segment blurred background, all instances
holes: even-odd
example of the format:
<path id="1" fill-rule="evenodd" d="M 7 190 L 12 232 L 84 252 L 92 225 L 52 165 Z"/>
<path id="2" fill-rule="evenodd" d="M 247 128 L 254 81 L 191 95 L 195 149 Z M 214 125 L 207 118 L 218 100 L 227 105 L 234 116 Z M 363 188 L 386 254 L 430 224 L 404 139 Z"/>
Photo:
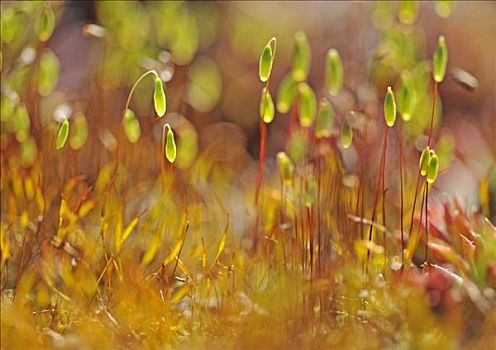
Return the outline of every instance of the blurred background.
<path id="1" fill-rule="evenodd" d="M 385 86 L 394 85 L 401 71 L 415 66 L 419 61 L 430 60 L 440 34 L 447 37 L 450 70 L 460 69 L 476 78 L 476 85 L 448 77 L 441 86 L 442 116 L 438 132 L 452 148 L 439 180 L 439 193 L 447 198 L 454 194 L 460 197 L 464 205 L 480 206 L 480 184 L 490 187 L 494 202 L 496 142 L 496 4 L 490 1 L 424 2 L 314 2 L 250 1 L 220 2 L 101 1 L 29 2 L 2 2 L 2 150 L 6 149 L 11 132 L 17 130 L 6 122 L 7 97 L 14 99 L 17 93 L 25 103 L 31 122 L 31 135 L 37 144 L 44 143 L 42 130 L 53 126 L 62 113 L 74 119 L 84 114 L 89 127 L 87 143 L 98 146 L 88 147 L 78 155 L 80 171 L 95 171 L 110 158 L 114 148 L 116 133 L 129 90 L 138 77 L 148 69 L 156 69 L 164 81 L 168 104 L 168 119 L 179 132 L 179 149 L 178 168 L 188 168 L 201 152 L 208 149 L 221 161 L 242 160 L 249 176 L 255 176 L 259 140 L 259 104 L 262 85 L 258 77 L 258 62 L 262 48 L 273 35 L 277 38 L 277 48 L 270 89 L 274 97 L 281 80 L 291 68 L 295 32 L 302 30 L 307 35 L 312 51 L 311 68 L 308 81 L 320 98 L 324 85 L 324 64 L 327 50 L 332 47 L 338 49 L 343 60 L 345 93 L 336 100 L 338 116 L 352 109 L 364 110 L 374 116 L 380 111 Z M 130 104 L 141 120 L 142 135 L 160 135 L 160 128 L 154 127 L 152 96 L 153 84 L 140 84 Z M 288 140 L 288 116 L 278 114 L 269 129 L 267 156 L 269 167 L 276 152 L 284 148 Z M 40 63 L 39 103 L 33 101 L 37 91 L 20 88 L 17 82 L 28 73 L 21 68 L 14 78 L 9 73 L 20 67 L 29 66 L 40 55 L 44 55 Z M 414 142 L 424 132 L 431 101 L 425 101 L 425 109 L 419 109 L 419 122 L 412 123 L 410 133 Z M 45 39 L 37 28 L 40 15 L 49 11 L 55 15 L 54 32 Z M 94 150 L 102 144 L 110 151 L 105 157 Z M 79 145 L 74 141 L 70 148 L 77 150 Z M 24 139 L 16 133 L 17 141 Z"/>

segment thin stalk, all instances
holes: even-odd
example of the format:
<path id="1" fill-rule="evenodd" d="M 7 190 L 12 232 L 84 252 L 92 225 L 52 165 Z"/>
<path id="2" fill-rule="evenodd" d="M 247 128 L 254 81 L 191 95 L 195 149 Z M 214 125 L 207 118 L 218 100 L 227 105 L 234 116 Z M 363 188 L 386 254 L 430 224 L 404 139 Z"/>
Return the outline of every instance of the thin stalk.
<path id="1" fill-rule="evenodd" d="M 437 95 L 438 91 L 438 84 L 435 80 L 434 82 L 433 89 L 433 99 L 431 115 L 431 119 L 429 132 L 428 141 L 428 145 L 430 148 L 432 138 L 433 128 L 433 124 L 435 111 Z"/>
<path id="2" fill-rule="evenodd" d="M 428 224 L 429 226 L 428 217 L 428 201 L 429 187 L 429 183 L 426 182 L 426 187 L 425 191 L 426 195 L 425 206 L 425 226 L 426 224 L 425 231 L 426 238 L 425 247 L 425 262 L 427 262 L 428 258 L 428 247 L 429 235 L 429 231 Z"/>
<path id="3" fill-rule="evenodd" d="M 319 278 L 320 278 L 322 274 L 321 267 L 321 248 L 322 243 L 321 234 L 321 185 L 322 178 L 321 173 L 321 159 L 320 156 L 317 160 L 317 175 L 318 179 L 317 198 L 317 234 L 318 236 L 317 241 L 318 247 L 317 251 L 318 257 L 318 270 Z"/>
<path id="4" fill-rule="evenodd" d="M 258 169 L 256 187 L 255 204 L 258 204 L 259 194 L 261 189 L 263 185 L 263 172 L 265 153 L 266 136 L 267 132 L 267 124 L 263 121 L 263 117 L 261 115 L 260 120 L 260 137 L 259 158 Z M 270 84 L 270 77 L 265 84 L 265 95 L 262 102 L 262 113 L 265 113 L 265 102 L 266 102 Z"/>
<path id="5" fill-rule="evenodd" d="M 434 118 L 435 112 L 436 102 L 438 90 L 438 82 L 434 80 L 433 91 L 433 99 L 431 115 L 431 119 L 429 132 L 428 145 L 430 147 L 432 139 L 433 125 Z M 427 250 L 428 250 L 429 229 L 428 216 L 428 189 L 429 185 L 430 184 L 426 183 L 426 200 L 425 211 L 426 219 L 425 217 L 426 223 L 426 233 L 425 256 L 425 260 L 427 263 L 428 254 Z"/>
<path id="6" fill-rule="evenodd" d="M 433 100 L 431 114 L 431 118 L 429 131 L 428 138 L 428 146 L 430 147 L 432 139 L 433 128 L 433 124 L 435 111 L 436 101 L 438 89 L 438 83 L 434 80 L 433 89 Z M 421 174 L 419 169 L 417 177 L 417 181 L 416 185 L 415 190 L 414 200 L 412 209 L 411 220 L 409 231 L 409 238 L 411 235 L 413 227 L 413 223 L 416 206 L 416 202 L 418 193 L 418 189 L 420 181 Z M 422 219 L 422 211 L 424 198 L 423 197 L 421 207 L 421 221 Z M 428 226 L 428 220 L 427 222 L 427 228 Z"/>
<path id="7" fill-rule="evenodd" d="M 157 71 L 153 70 L 149 70 L 141 75 L 136 81 L 133 85 L 128 95 L 126 102 L 125 107 L 123 111 L 123 115 L 124 115 L 130 104 L 132 96 L 135 90 L 139 84 L 144 78 L 150 74 L 152 74 L 156 77 L 158 77 Z M 114 170 L 114 174 L 117 170 L 119 161 L 120 150 L 122 142 L 123 136 L 122 128 L 123 118 L 121 122 L 121 126 L 119 129 L 119 136 L 117 141 L 116 156 L 116 162 Z"/>
<path id="8" fill-rule="evenodd" d="M 310 275 L 311 281 L 313 278 L 314 254 L 314 233 L 313 220 L 313 216 L 311 212 L 313 208 L 313 205 L 312 207 L 308 207 L 306 208 L 308 227 L 309 227 L 308 244 L 308 251 L 309 259 L 307 259 L 307 264 L 309 264 Z"/>
<path id="9" fill-rule="evenodd" d="M 387 154 L 388 132 L 389 128 L 387 128 L 386 131 L 385 144 L 384 153 L 384 157 L 382 171 L 382 216 L 383 226 L 386 227 L 386 193 L 387 189 L 385 188 L 386 184 L 386 171 L 385 173 L 386 168 Z M 384 230 L 383 236 L 384 248 L 384 252 L 386 258 L 387 256 L 387 238 L 386 233 Z"/>
<path id="10" fill-rule="evenodd" d="M 152 74 L 156 77 L 158 77 L 158 75 L 156 71 L 154 70 L 150 70 L 146 72 L 138 78 L 132 87 L 128 96 L 124 110 L 124 114 L 129 107 L 132 95 L 133 95 L 134 91 L 138 85 L 147 75 Z"/>
<path id="11" fill-rule="evenodd" d="M 424 210 L 423 211 L 426 195 L 426 187 L 427 183 L 428 182 L 424 181 L 422 192 L 423 193 L 422 197 L 421 206 L 420 217 L 418 227 L 418 231 L 419 235 L 418 236 L 420 237 Z M 414 251 L 412 253 L 412 258 L 413 260 Z M 416 249 L 417 243 L 416 246 L 415 245 L 414 250 Z"/>
<path id="12" fill-rule="evenodd" d="M 362 170 L 361 172 L 362 164 L 362 142 L 360 133 L 357 133 L 358 143 L 358 160 L 357 165 L 356 176 L 358 180 L 358 184 L 357 188 L 356 197 L 355 216 L 359 217 L 360 195 L 361 191 L 362 175 Z M 361 224 L 362 223 L 357 223 L 357 229 Z M 363 239 L 363 235 L 361 235 L 360 239 Z"/>
<path id="13" fill-rule="evenodd" d="M 363 218 L 364 216 L 364 212 L 365 190 L 365 186 L 361 186 L 361 200 L 360 217 Z M 365 129 L 364 134 L 362 137 L 362 153 L 364 153 L 367 137 L 367 124 L 365 124 Z M 361 168 L 364 169 L 368 168 L 367 167 L 367 160 L 364 154 L 362 154 L 361 162 L 362 162 Z M 360 236 L 362 240 L 364 237 L 363 230 L 364 228 L 363 219 L 360 224 Z M 364 172 L 363 169 L 361 174 L 362 178 L 360 181 L 362 183 L 364 179 Z"/>
<path id="14" fill-rule="evenodd" d="M 403 127 L 403 123 L 400 117 L 399 124 L 399 143 L 400 171 L 400 221 L 401 243 L 401 248 L 402 266 L 404 263 L 404 234 L 403 229 L 404 231 L 403 222 L 404 203 L 403 192 L 403 133 L 404 135 Z"/>
<path id="15" fill-rule="evenodd" d="M 387 144 L 388 133 L 389 129 L 387 125 L 385 125 L 384 145 L 381 156 L 380 163 L 380 174 L 378 177 L 374 199 L 374 204 L 372 213 L 371 222 L 374 222 L 375 220 L 377 208 L 379 192 L 379 188 L 381 187 L 381 182 L 383 178 L 383 169 L 384 165 L 385 155 Z M 368 240 L 371 241 L 372 239 L 373 225 L 370 225 Z M 368 273 L 368 265 L 370 254 L 370 250 L 367 250 L 366 273 Z"/>
<path id="16" fill-rule="evenodd" d="M 411 220 L 409 231 L 409 236 L 410 238 L 413 228 L 414 220 L 414 216 L 418 194 L 418 190 L 421 176 L 420 171 L 418 173 L 415 190 L 414 200 L 412 209 Z M 422 209 L 422 206 L 421 207 Z"/>

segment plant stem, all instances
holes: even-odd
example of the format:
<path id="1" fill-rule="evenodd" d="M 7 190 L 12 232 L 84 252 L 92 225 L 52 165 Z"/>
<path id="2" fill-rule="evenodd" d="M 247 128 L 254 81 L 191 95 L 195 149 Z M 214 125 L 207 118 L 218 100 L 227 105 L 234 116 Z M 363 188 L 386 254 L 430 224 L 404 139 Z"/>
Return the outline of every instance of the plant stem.
<path id="1" fill-rule="evenodd" d="M 433 128 L 433 124 L 435 112 L 436 102 L 438 90 L 438 84 L 435 80 L 434 82 L 433 89 L 433 99 L 431 115 L 430 127 L 428 137 L 428 145 L 430 148 L 432 138 Z"/>
<path id="2" fill-rule="evenodd" d="M 428 224 L 429 226 L 428 217 L 428 201 L 429 187 L 429 183 L 426 182 L 426 187 L 425 191 L 426 195 L 425 206 L 425 226 L 426 224 L 425 231 L 426 236 L 425 249 L 425 262 L 427 262 L 428 256 L 428 249 L 429 233 L 429 229 Z"/>
<path id="3" fill-rule="evenodd" d="M 364 179 L 364 171 L 367 167 L 367 159 L 364 154 L 365 146 L 366 148 L 367 132 L 367 124 L 365 124 L 365 129 L 364 133 L 362 137 L 362 159 L 361 157 L 362 167 L 361 165 L 362 171 L 361 176 L 360 183 L 363 183 Z M 361 185 L 361 198 L 360 217 L 364 219 L 364 212 L 365 190 L 365 186 Z M 364 235 L 363 231 L 364 227 L 363 220 L 361 220 L 360 227 L 360 235 L 361 239 L 364 239 Z"/>
<path id="4" fill-rule="evenodd" d="M 153 70 L 149 70 L 141 75 L 136 81 L 133 85 L 128 95 L 126 102 L 125 107 L 123 111 L 123 116 L 129 107 L 130 104 L 131 98 L 136 88 L 139 84 L 147 75 L 152 74 L 156 77 L 158 77 L 157 71 Z M 121 122 L 121 126 L 119 130 L 119 136 L 117 141 L 116 156 L 116 162 L 114 170 L 114 174 L 116 172 L 118 167 L 119 161 L 120 150 L 122 142 L 123 137 L 122 128 L 123 118 L 122 118 Z"/>
<path id="5" fill-rule="evenodd" d="M 134 91 L 138 85 L 147 75 L 152 74 L 156 77 L 158 77 L 158 75 L 156 71 L 154 70 L 149 70 L 140 76 L 136 81 L 132 87 L 128 96 L 124 110 L 124 114 L 129 107 L 132 95 L 133 95 Z"/>
<path id="6" fill-rule="evenodd" d="M 357 132 L 358 143 L 358 147 L 357 151 L 358 155 L 358 160 L 357 164 L 356 177 L 358 180 L 358 184 L 357 188 L 356 197 L 355 216 L 359 216 L 360 197 L 362 180 L 362 142 L 361 134 Z M 362 225 L 361 223 L 357 222 L 357 229 Z M 363 239 L 363 235 L 361 231 L 360 234 L 360 239 Z"/>
<path id="7" fill-rule="evenodd" d="M 438 83 L 434 80 L 433 91 L 433 101 L 431 113 L 431 118 L 429 131 L 428 138 L 428 147 L 430 147 L 432 139 L 433 125 L 435 110 L 436 102 L 438 87 Z M 411 220 L 409 231 L 409 240 L 411 235 L 413 227 L 413 223 L 415 211 L 417 197 L 421 174 L 419 168 L 415 190 L 414 200 L 412 209 Z M 421 220 L 422 216 L 423 204 L 424 198 L 423 197 L 421 207 Z M 428 231 L 428 220 L 426 225 Z M 428 245 L 428 242 L 425 244 Z M 426 238 L 428 241 L 427 237 Z"/>
<path id="8" fill-rule="evenodd" d="M 265 112 L 265 102 L 266 102 L 270 84 L 270 77 L 265 84 L 265 95 L 262 101 L 262 116 L 260 116 L 260 137 L 259 158 L 258 169 L 256 185 L 255 204 L 258 204 L 260 190 L 263 185 L 263 172 L 265 153 L 265 148 L 267 129 L 267 125 L 263 120 L 263 116 Z"/>
<path id="9" fill-rule="evenodd" d="M 400 221 L 401 243 L 401 248 L 402 266 L 404 263 L 404 234 L 403 229 L 404 231 L 403 222 L 404 203 L 403 192 L 403 133 L 404 135 L 403 128 L 403 123 L 400 117 L 399 124 L 399 147 L 400 153 L 399 151 L 400 163 Z"/>
<path id="10" fill-rule="evenodd" d="M 317 255 L 318 273 L 319 279 L 321 276 L 321 247 L 322 243 L 321 234 L 321 184 L 322 180 L 321 171 L 321 158 L 319 155 L 316 162 L 317 176 L 318 181 L 317 184 L 317 216 L 316 220 L 317 230 Z"/>
<path id="11" fill-rule="evenodd" d="M 381 172 L 382 180 L 382 214 L 383 226 L 386 227 L 386 193 L 387 189 L 385 188 L 386 178 L 385 170 L 386 168 L 387 152 L 388 134 L 389 128 L 387 128 L 386 131 L 385 139 L 384 152 L 384 157 L 383 164 Z M 384 248 L 384 252 L 386 258 L 387 256 L 387 239 L 386 232 L 384 232 L 383 234 Z"/>
<path id="12" fill-rule="evenodd" d="M 418 227 L 418 238 L 420 237 L 421 231 L 422 222 L 424 210 L 423 211 L 426 195 L 426 191 L 427 183 L 428 182 L 424 181 L 423 186 L 424 187 L 421 192 L 422 192 L 422 197 L 421 206 L 420 217 Z M 415 251 L 418 244 L 418 241 L 413 248 L 412 251 L 411 255 L 412 259 Z"/>
<path id="13" fill-rule="evenodd" d="M 385 156 L 386 149 L 387 145 L 388 132 L 389 128 L 385 123 L 384 145 L 380 161 L 380 166 L 379 170 L 380 172 L 377 183 L 374 198 L 374 204 L 372 213 L 371 222 L 375 221 L 377 206 L 378 202 L 379 190 L 383 177 L 383 171 Z M 368 265 L 370 254 L 370 250 L 367 250 L 366 273 L 368 273 Z M 370 225 L 369 231 L 369 235 L 368 240 L 371 241 L 372 239 L 373 225 Z"/>
<path id="14" fill-rule="evenodd" d="M 419 170 L 416 183 L 414 199 L 411 217 L 411 221 L 409 231 L 409 236 L 411 235 L 413 228 L 413 223 L 415 210 L 417 198 L 418 196 L 418 189 L 420 182 L 421 175 Z"/>
<path id="15" fill-rule="evenodd" d="M 432 139 L 433 125 L 437 97 L 438 89 L 438 82 L 434 80 L 433 91 L 433 99 L 431 115 L 430 130 L 429 128 L 428 146 L 430 147 Z M 425 211 L 426 219 L 425 217 L 426 223 L 426 233 L 425 256 L 425 260 L 427 263 L 428 254 L 427 249 L 428 251 L 429 228 L 428 217 L 428 196 L 429 192 L 428 189 L 429 185 L 430 184 L 426 183 L 426 200 Z"/>
<path id="16" fill-rule="evenodd" d="M 265 115 L 265 101 L 267 101 L 267 95 L 269 94 L 270 78 L 270 73 L 269 77 L 265 83 L 265 95 L 262 101 L 262 114 L 260 117 L 260 149 L 258 155 L 258 168 L 257 181 L 255 195 L 255 205 L 259 204 L 258 203 L 258 197 L 260 193 L 260 190 L 263 184 L 263 169 L 265 154 L 265 141 L 267 133 L 267 126 L 263 120 L 263 116 Z M 272 51 L 272 57 L 276 56 L 277 42 L 274 40 L 270 40 Z M 257 227 L 258 230 L 258 224 Z"/>

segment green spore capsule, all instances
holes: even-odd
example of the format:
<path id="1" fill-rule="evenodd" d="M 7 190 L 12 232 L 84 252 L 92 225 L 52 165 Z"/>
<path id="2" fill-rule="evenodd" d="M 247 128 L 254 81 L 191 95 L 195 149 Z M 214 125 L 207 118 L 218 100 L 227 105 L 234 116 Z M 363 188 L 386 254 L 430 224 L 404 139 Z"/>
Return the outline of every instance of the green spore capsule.
<path id="1" fill-rule="evenodd" d="M 410 0 L 404 0 L 400 2 L 400 4 L 398 16 L 401 23 L 408 24 L 413 24 L 415 21 L 417 17 L 418 13 L 418 5 L 416 1 Z"/>
<path id="2" fill-rule="evenodd" d="M 282 152 L 278 152 L 276 158 L 279 171 L 281 178 L 283 181 L 288 183 L 292 181 L 294 170 L 294 166 L 291 160 L 288 155 L 284 152 L 280 151 Z"/>
<path id="3" fill-rule="evenodd" d="M 424 176 L 427 174 L 427 169 L 430 157 L 430 151 L 429 147 L 426 147 L 422 152 L 419 163 L 419 167 L 420 173 L 423 177 Z"/>
<path id="4" fill-rule="evenodd" d="M 303 160 L 307 154 L 309 149 L 309 141 L 307 133 L 303 129 L 298 129 L 290 136 L 289 141 L 287 148 L 288 153 L 291 159 L 295 162 L 299 162 Z"/>
<path id="5" fill-rule="evenodd" d="M 69 141 L 69 145 L 73 150 L 77 150 L 81 149 L 84 145 L 87 139 L 88 135 L 88 126 L 86 118 L 82 112 L 77 112 L 73 122 L 73 127 L 71 128 L 72 132 Z"/>
<path id="6" fill-rule="evenodd" d="M 434 183 L 437 177 L 439 169 L 439 159 L 435 151 L 431 149 L 430 151 L 430 155 L 427 167 L 427 176 L 426 178 L 428 183 L 430 184 Z"/>
<path id="7" fill-rule="evenodd" d="M 123 125 L 125 134 L 130 143 L 136 143 L 139 139 L 141 134 L 141 130 L 139 122 L 134 113 L 131 109 L 126 109 L 125 114 L 124 112 Z"/>
<path id="8" fill-rule="evenodd" d="M 38 78 L 37 83 L 38 91 L 41 96 L 47 96 L 52 93 L 57 83 L 59 77 L 60 67 L 60 63 L 57 57 L 51 50 L 47 49 L 40 57 L 38 73 Z"/>
<path id="9" fill-rule="evenodd" d="M 306 80 L 309 71 L 311 58 L 310 47 L 306 36 L 302 31 L 295 33 L 295 50 L 293 63 L 292 68 L 292 74 L 295 81 L 300 82 Z"/>
<path id="10" fill-rule="evenodd" d="M 28 136 L 26 140 L 20 144 L 20 156 L 21 164 L 24 166 L 31 166 L 35 160 L 37 155 L 38 151 L 35 139 L 31 136 Z"/>
<path id="11" fill-rule="evenodd" d="M 315 94 L 310 86 L 306 83 L 300 83 L 298 86 L 300 96 L 299 99 L 299 120 L 301 126 L 307 128 L 311 126 L 315 119 L 317 103 Z"/>
<path id="12" fill-rule="evenodd" d="M 411 119 L 413 106 L 413 91 L 411 87 L 411 81 L 410 83 L 409 73 L 403 72 L 401 76 L 401 86 L 398 99 L 398 107 L 401 117 L 404 121 L 408 121 Z"/>
<path id="13" fill-rule="evenodd" d="M 353 140 L 353 130 L 348 121 L 344 121 L 341 127 L 340 131 L 340 135 L 341 143 L 344 149 L 348 149 L 351 145 Z"/>
<path id="14" fill-rule="evenodd" d="M 69 123 L 66 117 L 62 123 L 57 135 L 56 144 L 56 149 L 58 150 L 64 147 L 65 144 L 67 140 L 69 132 Z"/>
<path id="15" fill-rule="evenodd" d="M 454 7 L 454 0 L 437 0 L 435 3 L 435 10 L 439 17 L 446 18 L 450 16 L 453 11 Z"/>
<path id="16" fill-rule="evenodd" d="M 45 42 L 51 37 L 55 27 L 55 13 L 51 7 L 46 7 L 42 12 L 40 17 L 36 25 L 36 30 L 38 38 L 41 42 Z"/>
<path id="17" fill-rule="evenodd" d="M 396 105 L 393 92 L 390 86 L 388 86 L 387 91 L 385 98 L 384 105 L 384 114 L 387 126 L 390 127 L 394 126 L 396 118 Z"/>
<path id="18" fill-rule="evenodd" d="M 308 182 L 307 192 L 305 193 L 304 198 L 305 205 L 310 208 L 315 202 L 317 195 L 318 185 L 316 181 L 314 179 L 310 179 Z"/>
<path id="19" fill-rule="evenodd" d="M 325 99 L 320 102 L 319 106 L 319 110 L 317 116 L 315 134 L 316 138 L 328 137 L 331 135 L 331 131 L 334 113 L 331 104 Z"/>
<path id="20" fill-rule="evenodd" d="M 439 83 L 443 81 L 445 76 L 448 58 L 448 53 L 445 38 L 442 34 L 438 40 L 438 45 L 434 53 L 433 58 L 433 77 L 436 82 Z"/>
<path id="21" fill-rule="evenodd" d="M 336 49 L 333 48 L 328 51 L 326 61 L 326 82 L 329 93 L 333 96 L 336 96 L 340 91 L 342 86 L 343 78 L 343 67 L 341 57 Z"/>
<path id="22" fill-rule="evenodd" d="M 275 110 L 273 101 L 270 92 L 264 87 L 262 91 L 260 105 L 260 116 L 265 123 L 270 123 L 273 121 L 275 114 Z"/>
<path id="23" fill-rule="evenodd" d="M 265 46 L 260 57 L 259 66 L 259 77 L 261 81 L 265 83 L 269 78 L 271 73 L 273 62 L 273 51 L 271 45 L 271 41 L 276 39 L 272 38 Z"/>
<path id="24" fill-rule="evenodd" d="M 154 100 L 154 104 L 155 110 L 157 114 L 159 117 L 163 117 L 166 111 L 166 98 L 162 83 L 162 80 L 157 75 L 155 79 Z"/>
<path id="25" fill-rule="evenodd" d="M 277 98 L 277 109 L 281 114 L 287 113 L 290 109 L 294 101 L 297 91 L 297 85 L 294 79 L 291 74 L 287 74 L 281 82 L 278 89 Z"/>
<path id="26" fill-rule="evenodd" d="M 167 159 L 171 164 L 175 161 L 177 152 L 176 143 L 175 144 L 174 134 L 169 124 L 165 124 L 164 127 L 164 131 L 166 127 L 167 129 L 167 133 L 165 147 L 165 155 Z"/>

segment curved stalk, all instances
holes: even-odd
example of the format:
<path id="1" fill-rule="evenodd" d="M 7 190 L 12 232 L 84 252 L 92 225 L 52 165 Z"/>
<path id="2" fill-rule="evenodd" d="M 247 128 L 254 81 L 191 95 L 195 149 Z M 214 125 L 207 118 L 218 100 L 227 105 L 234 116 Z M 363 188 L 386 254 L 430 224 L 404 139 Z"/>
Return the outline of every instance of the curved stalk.
<path id="1" fill-rule="evenodd" d="M 159 77 L 157 72 L 154 70 L 149 70 L 140 76 L 136 81 L 132 87 L 128 96 L 124 110 L 124 114 L 129 107 L 132 95 L 133 95 L 134 91 L 138 85 L 147 75 L 152 74 L 156 77 Z"/>
<path id="2" fill-rule="evenodd" d="M 157 72 L 154 70 L 149 70 L 141 75 L 136 81 L 133 85 L 128 95 L 126 102 L 125 107 L 122 113 L 124 115 L 127 110 L 128 109 L 130 104 L 131 98 L 136 88 L 143 79 L 150 74 L 152 74 L 156 77 L 159 77 Z M 120 150 L 123 136 L 122 129 L 123 117 L 121 120 L 121 126 L 119 129 L 119 136 L 117 141 L 116 156 L 116 161 L 114 169 L 114 175 L 117 171 L 117 170 L 119 162 Z"/>

